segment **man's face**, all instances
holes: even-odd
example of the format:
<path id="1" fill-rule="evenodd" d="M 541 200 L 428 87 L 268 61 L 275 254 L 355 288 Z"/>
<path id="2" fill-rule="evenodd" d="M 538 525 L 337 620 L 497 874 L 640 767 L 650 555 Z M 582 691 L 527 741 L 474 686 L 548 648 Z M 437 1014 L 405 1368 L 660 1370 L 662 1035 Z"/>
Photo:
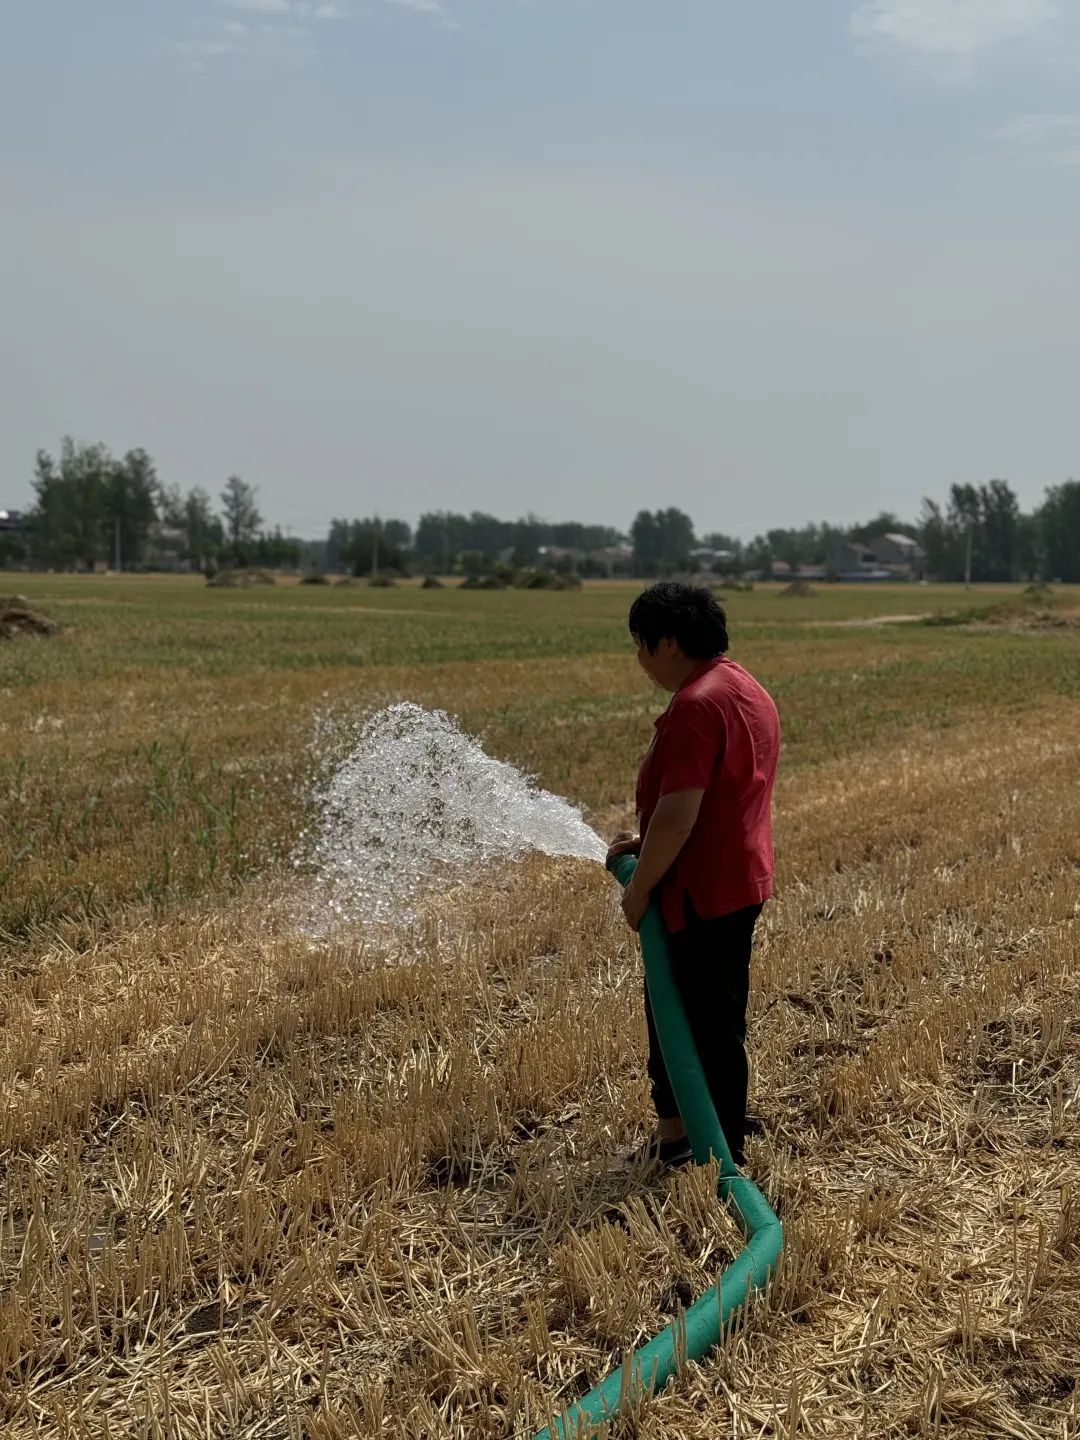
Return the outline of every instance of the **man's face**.
<path id="1" fill-rule="evenodd" d="M 652 654 L 639 638 L 635 636 L 637 662 L 652 682 L 661 688 L 671 690 L 676 687 L 671 678 L 673 665 L 681 655 L 678 645 L 672 637 L 664 637 L 658 643 L 655 650 Z"/>

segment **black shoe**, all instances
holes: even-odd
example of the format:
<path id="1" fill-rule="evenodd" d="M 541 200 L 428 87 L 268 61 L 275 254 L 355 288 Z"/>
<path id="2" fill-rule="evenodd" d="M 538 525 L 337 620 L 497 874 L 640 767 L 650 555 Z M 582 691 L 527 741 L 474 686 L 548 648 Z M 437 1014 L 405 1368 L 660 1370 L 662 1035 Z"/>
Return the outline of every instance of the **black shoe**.
<path id="1" fill-rule="evenodd" d="M 668 1169 L 674 1169 L 693 1163 L 694 1157 L 689 1138 L 684 1136 L 677 1140 L 663 1141 L 655 1137 L 649 1140 L 626 1158 L 631 1166 L 644 1167 L 658 1165 Z"/>

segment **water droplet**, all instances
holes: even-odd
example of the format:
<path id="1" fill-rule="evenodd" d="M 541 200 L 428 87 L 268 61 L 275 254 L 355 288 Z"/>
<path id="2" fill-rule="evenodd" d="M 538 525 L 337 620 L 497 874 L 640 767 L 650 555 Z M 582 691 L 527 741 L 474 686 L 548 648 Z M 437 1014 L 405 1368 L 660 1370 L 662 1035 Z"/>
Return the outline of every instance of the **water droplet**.
<path id="1" fill-rule="evenodd" d="M 414 920 L 418 902 L 428 893 L 459 882 L 493 859 L 512 859 L 530 851 L 604 861 L 606 844 L 567 800 L 540 789 L 520 770 L 489 755 L 443 711 L 429 711 L 413 703 L 400 703 L 368 718 L 351 752 L 317 788 L 315 822 L 301 838 L 296 861 L 307 877 L 302 923 L 307 933 L 324 934 L 339 924 L 397 927 Z"/>

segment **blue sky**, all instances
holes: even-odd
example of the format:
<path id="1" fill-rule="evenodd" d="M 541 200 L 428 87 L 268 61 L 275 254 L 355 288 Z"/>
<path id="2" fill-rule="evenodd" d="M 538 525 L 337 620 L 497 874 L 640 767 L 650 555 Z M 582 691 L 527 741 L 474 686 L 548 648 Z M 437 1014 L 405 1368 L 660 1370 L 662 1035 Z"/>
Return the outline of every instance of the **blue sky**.
<path id="1" fill-rule="evenodd" d="M 10 0 L 0 11 L 0 491 L 0 504 L 26 502 L 35 449 L 56 447 L 62 434 L 151 450 L 165 479 L 217 491 L 234 470 L 258 485 L 264 514 L 301 534 L 320 534 L 331 515 L 474 508 L 625 523 L 640 505 L 682 504 L 700 527 L 748 534 L 775 524 L 862 518 L 884 507 L 910 514 L 953 481 L 1008 476 L 1027 503 L 1080 467 L 1075 419 L 1080 350 L 1080 17 L 1070 0 L 309 0 Z"/>

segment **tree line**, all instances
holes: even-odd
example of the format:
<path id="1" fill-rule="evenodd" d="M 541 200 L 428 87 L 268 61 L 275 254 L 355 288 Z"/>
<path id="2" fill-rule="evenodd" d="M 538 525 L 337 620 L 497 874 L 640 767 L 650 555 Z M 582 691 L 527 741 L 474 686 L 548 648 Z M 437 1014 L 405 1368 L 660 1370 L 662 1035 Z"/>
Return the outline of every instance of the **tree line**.
<path id="1" fill-rule="evenodd" d="M 742 548 L 734 539 L 725 543 L 737 553 L 736 566 L 766 571 L 776 559 L 792 565 L 819 565 L 828 568 L 840 542 L 862 544 L 872 551 L 876 539 L 888 534 L 906 535 L 919 545 L 918 572 L 929 579 L 946 582 L 970 580 L 979 583 L 1043 580 L 1080 582 L 1080 482 L 1072 480 L 1047 488 L 1040 505 L 1025 513 L 1015 492 L 1007 481 L 995 478 L 984 484 L 953 484 L 944 502 L 925 498 L 918 519 L 906 522 L 892 512 L 883 512 L 869 522 L 842 528 L 825 524 L 769 531 Z"/>
<path id="2" fill-rule="evenodd" d="M 374 516 L 333 519 L 325 539 L 301 541 L 263 524 L 255 487 L 234 474 L 225 481 L 216 506 L 206 489 L 164 484 L 146 450 L 135 448 L 116 458 L 104 445 L 81 445 L 67 438 L 56 457 L 40 450 L 33 475 L 34 500 L 22 526 L 0 531 L 0 564 L 29 564 L 61 568 L 216 568 L 223 565 L 334 571 L 485 574 L 500 569 L 546 569 L 583 575 L 622 574 L 643 577 L 705 570 L 728 575 L 771 574 L 774 564 L 830 570 L 841 545 L 863 545 L 871 553 L 876 539 L 888 534 L 907 535 L 919 545 L 919 572 L 932 580 L 985 582 L 1039 579 L 1080 582 L 1080 482 L 1071 479 L 1047 489 L 1040 505 L 1025 513 L 1007 480 L 953 485 L 943 502 L 927 498 L 914 522 L 885 511 L 868 522 L 843 527 L 826 523 L 768 530 L 748 541 L 718 531 L 698 536 L 690 516 L 676 507 L 638 511 L 625 535 L 616 528 L 571 521 L 552 523 L 532 514 L 511 521 L 483 512 L 430 511 L 421 515 L 414 529 L 406 520 Z"/>
<path id="3" fill-rule="evenodd" d="M 1048 488 L 1039 507 L 1024 513 L 1009 483 L 996 478 L 982 485 L 953 484 L 944 503 L 927 498 L 917 519 L 909 522 L 886 510 L 867 522 L 846 526 L 824 523 L 772 528 L 748 541 L 718 531 L 698 535 L 690 516 L 676 507 L 639 511 L 625 536 L 613 528 L 575 523 L 550 524 L 533 517 L 505 522 L 483 513 L 430 512 L 421 516 L 415 532 L 402 520 L 334 520 L 326 544 L 312 547 L 312 556 L 329 569 L 350 568 L 363 574 L 376 565 L 401 572 L 484 574 L 501 568 L 542 567 L 585 575 L 623 574 L 641 577 L 707 571 L 734 576 L 771 574 L 776 561 L 792 568 L 815 567 L 831 572 L 839 545 L 861 545 L 872 553 L 875 541 L 886 535 L 904 535 L 917 542 L 919 575 L 933 580 L 988 582 L 1044 579 L 1080 583 L 1080 482 L 1073 480 Z"/>
<path id="4" fill-rule="evenodd" d="M 357 520 L 333 519 L 326 541 L 309 545 L 310 560 L 328 570 L 350 569 L 358 575 L 377 569 L 401 572 L 485 574 L 498 569 L 604 570 L 599 552 L 619 547 L 623 538 L 617 528 L 573 522 L 551 523 L 532 515 L 510 522 L 479 511 L 467 515 L 446 511 L 422 513 L 414 532 L 406 521 L 373 516 Z"/>
<path id="5" fill-rule="evenodd" d="M 32 483 L 34 500 L 22 526 L 0 533 L 0 563 L 37 565 L 63 569 L 86 569 L 104 565 L 125 569 L 158 568 L 180 565 L 206 570 L 225 565 L 295 568 L 302 562 L 302 543 L 264 526 L 253 487 L 235 474 L 225 481 L 217 510 L 209 494 L 200 486 L 183 493 L 179 486 L 162 483 L 150 455 L 139 447 L 117 457 L 103 444 L 83 445 L 66 437 L 56 458 L 42 449 L 37 455 Z"/>

